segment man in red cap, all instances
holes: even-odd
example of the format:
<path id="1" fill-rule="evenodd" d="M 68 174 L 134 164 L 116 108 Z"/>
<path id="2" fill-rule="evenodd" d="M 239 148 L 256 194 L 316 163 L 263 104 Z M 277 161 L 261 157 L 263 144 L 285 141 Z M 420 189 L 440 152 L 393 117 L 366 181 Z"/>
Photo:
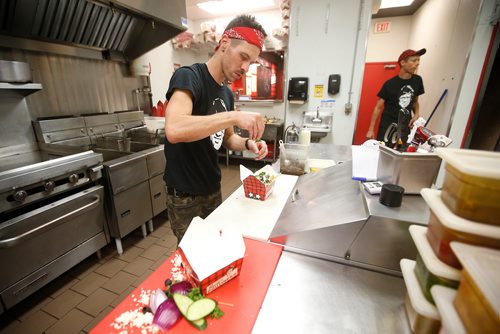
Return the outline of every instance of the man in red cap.
<path id="1" fill-rule="evenodd" d="M 377 95 L 379 98 L 374 109 L 368 131 L 366 135 L 368 139 L 374 139 L 374 127 L 381 112 L 382 114 L 378 129 L 377 140 L 390 142 L 390 138 L 384 138 L 387 130 L 392 123 L 397 124 L 397 139 L 401 139 L 401 143 L 406 143 L 410 128 L 415 120 L 419 119 L 419 109 L 418 96 L 424 93 L 424 88 L 422 79 L 419 75 L 415 74 L 420 62 L 420 56 L 426 53 L 426 48 L 415 51 L 410 49 L 403 51 L 397 60 L 400 67 L 400 71 L 398 75 L 386 81 Z"/>
<path id="2" fill-rule="evenodd" d="M 253 16 L 241 15 L 231 21 L 227 26 L 212 57 L 205 63 L 198 63 L 188 67 L 181 67 L 172 76 L 166 96 L 168 102 L 165 123 L 166 142 L 164 146 L 166 161 L 166 167 L 164 177 L 167 187 L 167 208 L 172 230 L 180 242 L 192 219 L 197 216 L 204 218 L 210 214 L 222 201 L 220 188 L 221 172 L 218 161 L 218 152 L 222 145 L 227 149 L 237 151 L 249 150 L 257 154 L 256 160 L 264 158 L 268 153 L 266 142 L 256 140 L 261 138 L 265 127 L 261 113 L 234 111 L 234 96 L 225 83 L 239 80 L 248 70 L 250 65 L 257 60 L 262 48 L 266 34 L 262 27 Z M 250 138 L 244 138 L 234 133 L 233 126 L 247 130 Z"/>

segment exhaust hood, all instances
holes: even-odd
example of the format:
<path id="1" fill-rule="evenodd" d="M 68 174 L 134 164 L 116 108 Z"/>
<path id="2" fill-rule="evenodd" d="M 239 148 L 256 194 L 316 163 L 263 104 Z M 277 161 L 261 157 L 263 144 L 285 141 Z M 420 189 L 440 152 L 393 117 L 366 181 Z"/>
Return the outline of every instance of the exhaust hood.
<path id="1" fill-rule="evenodd" d="M 0 8 L 0 46 L 5 47 L 64 54 L 91 58 L 129 61 L 162 44 L 185 30 L 186 14 L 185 0 L 23 0 L 1 0 Z"/>

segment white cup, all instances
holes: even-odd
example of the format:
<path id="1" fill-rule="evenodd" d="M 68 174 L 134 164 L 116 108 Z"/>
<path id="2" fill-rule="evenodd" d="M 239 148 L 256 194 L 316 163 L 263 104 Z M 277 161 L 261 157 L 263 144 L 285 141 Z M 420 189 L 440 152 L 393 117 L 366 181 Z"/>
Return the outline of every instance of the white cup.
<path id="1" fill-rule="evenodd" d="M 309 130 L 305 129 L 301 129 L 300 136 L 299 135 L 300 140 L 299 141 L 301 145 L 309 145 L 310 143 L 311 137 L 311 133 Z"/>

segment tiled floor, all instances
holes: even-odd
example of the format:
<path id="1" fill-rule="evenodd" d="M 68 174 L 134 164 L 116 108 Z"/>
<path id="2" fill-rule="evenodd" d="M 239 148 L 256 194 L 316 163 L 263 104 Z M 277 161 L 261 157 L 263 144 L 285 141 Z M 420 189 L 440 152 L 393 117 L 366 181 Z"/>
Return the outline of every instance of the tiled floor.
<path id="1" fill-rule="evenodd" d="M 0 316 L 0 334 L 29 334 L 33 333 L 60 334 L 87 333 L 125 297 L 169 257 L 176 247 L 176 239 L 172 232 L 165 212 L 153 219 L 154 232 L 143 238 L 139 229 L 122 239 L 124 251 L 122 256 L 118 255 L 112 242 L 101 250 L 102 257 L 91 256 L 4 314 Z M 241 185 L 238 165 L 221 165 L 222 175 L 222 194 L 224 199 Z"/>

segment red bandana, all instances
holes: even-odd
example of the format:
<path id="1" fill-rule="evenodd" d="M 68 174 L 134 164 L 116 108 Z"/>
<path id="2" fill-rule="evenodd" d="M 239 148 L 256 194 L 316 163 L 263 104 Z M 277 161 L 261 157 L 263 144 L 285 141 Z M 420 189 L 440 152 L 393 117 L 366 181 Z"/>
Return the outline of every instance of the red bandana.
<path id="1" fill-rule="evenodd" d="M 260 31 L 256 29 L 247 27 L 235 27 L 229 29 L 224 32 L 222 36 L 226 36 L 230 38 L 233 38 L 247 41 L 249 43 L 254 45 L 258 47 L 261 52 L 262 48 L 265 38 L 264 34 Z M 220 41 L 219 44 L 215 50 L 219 49 Z"/>

